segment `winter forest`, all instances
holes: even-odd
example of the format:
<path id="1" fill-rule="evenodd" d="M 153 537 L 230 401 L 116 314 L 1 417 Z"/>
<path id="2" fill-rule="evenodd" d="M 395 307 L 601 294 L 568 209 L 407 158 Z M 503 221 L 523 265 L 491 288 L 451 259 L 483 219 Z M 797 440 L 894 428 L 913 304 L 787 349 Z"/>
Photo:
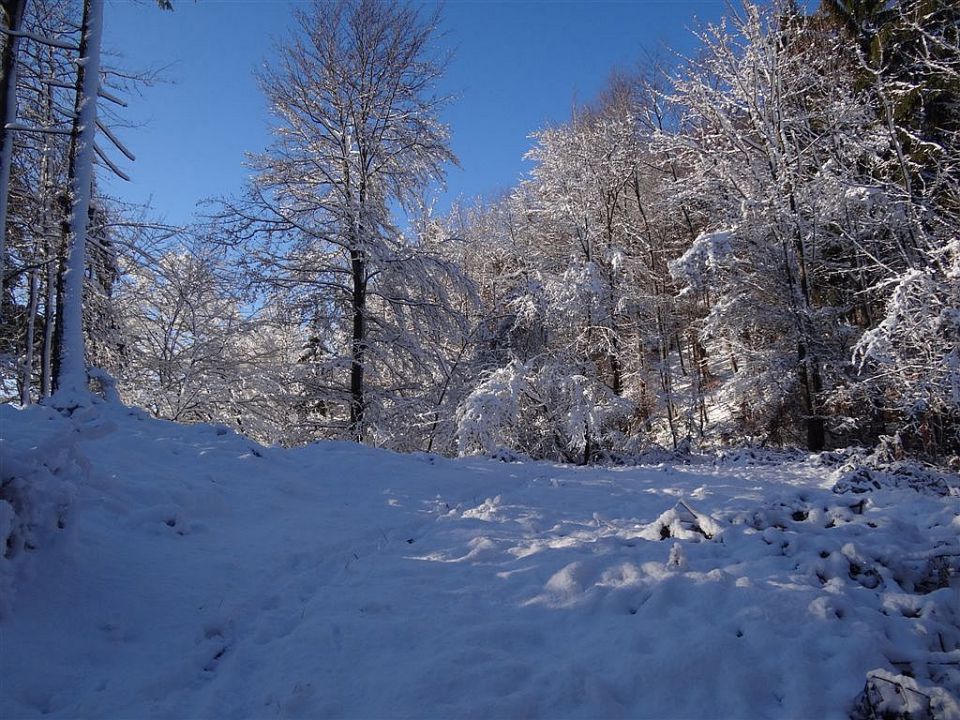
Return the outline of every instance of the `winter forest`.
<path id="1" fill-rule="evenodd" d="M 0 537 L 8 537 L 0 569 L 0 644 L 24 651 L 17 667 L 0 666 L 0 715 L 20 716 L 373 717 L 687 717 L 698 708 L 721 717 L 960 718 L 960 505 L 960 6 L 951 0 L 835 0 L 732 3 L 719 23 L 700 25 L 692 53 L 647 55 L 530 138 L 529 172 L 508 191 L 438 209 L 434 198 L 456 158 L 443 112 L 457 99 L 436 89 L 447 62 L 442 6 L 375 0 L 321 0 L 295 5 L 295 29 L 262 64 L 257 79 L 272 114 L 269 144 L 248 154 L 245 188 L 207 203 L 192 224 L 173 226 L 100 190 L 109 174 L 132 181 L 119 158 L 134 159 L 116 127 L 153 79 L 102 54 L 105 0 L 0 0 L 0 411 Z M 55 553 L 52 537 L 84 513 L 103 522 L 71 551 L 129 545 L 116 557 L 173 568 L 162 543 L 207 542 L 219 558 L 242 553 L 271 576 L 271 599 L 252 586 L 223 598 L 199 588 L 210 573 L 195 557 L 177 570 L 189 599 L 166 601 L 172 628 L 204 615 L 195 646 L 199 674 L 129 679 L 122 689 L 54 678 L 40 691 L 46 635 L 17 614 L 12 590 L 82 627 L 53 587 L 71 577 L 71 561 L 31 561 L 36 582 L 19 578 L 31 552 Z M 558 612 L 646 614 L 685 641 L 737 661 L 695 692 L 666 675 L 638 695 L 613 661 L 635 649 L 600 647 L 614 620 L 583 620 L 584 636 L 561 637 Z M 308 679 L 286 682 L 305 667 L 272 645 L 298 636 L 353 652 Z M 316 523 L 330 534 L 316 567 L 339 585 L 309 585 L 305 550 L 281 573 L 268 550 L 307 545 Z M 438 593 L 472 592 L 475 614 L 456 608 L 433 630 L 422 615 L 447 606 L 428 593 L 421 609 L 403 604 L 411 576 Z M 124 623 L 181 658 L 162 626 L 98 619 L 112 647 L 134 642 Z M 269 691 L 244 684 L 259 660 L 226 677 L 253 640 L 285 661 L 259 668 Z M 382 479 L 341 490 L 301 479 L 333 469 Z M 226 510 L 216 479 L 229 471 L 242 484 L 243 509 Z M 378 648 L 405 667 L 379 696 L 362 679 L 396 672 L 374 660 Z M 337 511 L 347 504 L 380 512 L 365 535 Z M 395 622 L 373 633 L 352 625 L 355 612 Z M 534 668 L 545 658 L 581 658 L 549 674 Z M 685 657 L 661 654 L 648 669 L 685 667 Z M 136 579 L 111 591 L 136 608 Z M 667 609 L 700 618 L 695 638 Z M 737 621 L 727 629 L 701 618 L 716 610 Z M 850 631 L 808 629 L 815 622 L 856 623 Z M 373 601 L 354 574 L 384 583 Z M 444 656 L 445 641 L 486 655 Z M 112 498 L 82 512 L 84 492 Z M 448 685 L 418 686 L 425 673 L 448 678 Z M 555 556 L 526 575 L 513 566 Z M 755 637 L 749 623 L 779 612 Z M 362 678 L 341 676 L 346 665 L 367 668 Z M 236 535 L 207 537 L 222 520 Z M 613 566 L 611 552 L 644 556 Z M 777 655 L 777 670 L 748 670 Z M 420 648 L 408 668 L 398 649 Z M 258 530 L 274 512 L 278 534 Z M 142 12 L 177 12 L 162 0 Z M 184 488 L 158 490 L 169 476 Z M 122 492 L 110 483 L 137 478 Z"/>
<path id="2" fill-rule="evenodd" d="M 119 172 L 110 157 L 130 153 L 109 129 L 136 77 L 98 66 L 98 5 L 40 1 L 10 3 L 3 61 L 4 107 L 3 389 L 7 400 L 26 404 L 86 387 L 86 370 L 111 378 L 124 401 L 176 422 L 220 422 L 262 442 L 294 446 L 322 438 L 350 439 L 385 448 L 457 455 L 504 450 L 577 464 L 627 460 L 655 443 L 670 449 L 747 443 L 819 450 L 891 439 L 898 452 L 941 462 L 960 453 L 960 225 L 957 8 L 947 2 L 827 2 L 810 14 L 794 4 L 744 6 L 700 33 L 697 53 L 674 68 L 649 64 L 611 77 L 603 95 L 574 109 L 568 122 L 535 134 L 530 177 L 499 198 L 460 203 L 442 217 L 431 212 L 429 193 L 455 159 L 432 86 L 444 67 L 433 37 L 439 18 L 407 7 L 368 3 L 317 6 L 299 17 L 300 34 L 272 57 L 259 80 L 274 115 L 272 145 L 251 159 L 249 187 L 192 228 L 167 228 L 97 195 L 97 172 Z"/>

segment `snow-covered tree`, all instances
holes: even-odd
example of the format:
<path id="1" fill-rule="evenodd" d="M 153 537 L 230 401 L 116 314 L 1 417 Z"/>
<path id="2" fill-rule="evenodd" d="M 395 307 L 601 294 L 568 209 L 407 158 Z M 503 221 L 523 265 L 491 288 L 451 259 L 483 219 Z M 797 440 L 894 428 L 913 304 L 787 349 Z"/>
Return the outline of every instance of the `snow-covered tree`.
<path id="1" fill-rule="evenodd" d="M 4 0 L 0 5 L 4 33 L 2 50 L 0 50 L 0 320 L 2 320 L 3 304 L 3 292 L 6 264 L 6 230 L 11 170 L 13 155 L 13 132 L 8 127 L 16 122 L 17 114 L 17 77 L 18 63 L 17 58 L 26 0 Z"/>
<path id="2" fill-rule="evenodd" d="M 149 410 L 157 416 L 184 422 L 211 421 L 220 417 L 219 407 L 228 400 L 231 382 L 235 374 L 235 360 L 228 351 L 241 323 L 237 300 L 228 295 L 222 272 L 212 256 L 206 257 L 184 249 L 167 251 L 147 267 L 129 267 L 118 300 L 122 312 L 128 359 L 121 378 L 121 389 L 128 388 L 125 394 L 133 403 Z"/>
<path id="3" fill-rule="evenodd" d="M 126 104 L 114 94 L 117 85 L 137 84 L 132 76 L 102 68 L 87 73 L 88 60 L 97 55 L 96 6 L 58 0 L 34 0 L 26 5 L 17 36 L 16 89 L 18 120 L 7 128 L 13 151 L 4 169 L 10 171 L 10 185 L 3 184 L 3 196 L 7 201 L 3 300 L 7 310 L 0 326 L 1 355 L 16 360 L 21 403 L 51 396 L 67 355 L 84 355 L 74 365 L 82 371 L 66 405 L 71 406 L 85 390 L 87 363 L 115 369 L 119 343 L 110 295 L 117 276 L 117 247 L 113 241 L 120 209 L 97 196 L 93 168 L 94 156 L 111 171 L 125 177 L 100 144 L 94 144 L 88 156 L 79 155 L 81 130 L 88 129 L 132 159 L 110 127 L 114 118 L 110 106 Z M 68 249 L 71 227 L 82 221 L 85 240 L 72 249 L 82 253 L 82 270 L 69 277 Z M 80 114 L 78 101 L 85 85 L 94 98 Z M 85 157 L 92 163 L 86 179 L 78 184 L 77 176 Z M 5 363 L 4 376 L 13 376 L 13 365 Z M 107 106 L 104 112 L 95 112 L 98 99 Z M 64 333 L 64 324 L 79 330 Z M 85 21 L 77 19 L 82 6 Z M 66 359 L 68 372 L 73 361 Z M 80 209 L 75 200 L 86 204 Z"/>
<path id="4" fill-rule="evenodd" d="M 884 429 L 900 433 L 903 447 L 933 457 L 960 453 L 960 366 L 957 353 L 960 310 L 960 250 L 956 230 L 960 222 L 960 65 L 960 9 L 953 3 L 936 0 L 908 0 L 868 11 L 858 3 L 830 4 L 832 15 L 841 17 L 843 30 L 853 38 L 857 79 L 871 103 L 883 141 L 878 147 L 861 216 L 870 252 L 864 262 L 870 269 L 870 282 L 864 293 L 873 299 L 874 311 L 868 328 L 855 347 L 860 373 L 850 390 L 868 397 L 886 421 Z"/>
<path id="5" fill-rule="evenodd" d="M 553 269 L 557 283 L 553 306 L 560 315 L 558 326 L 576 329 L 572 340 L 581 350 L 582 355 L 597 364 L 597 371 L 617 396 L 624 391 L 624 326 L 629 320 L 630 292 L 634 289 L 629 282 L 629 246 L 634 230 L 627 206 L 640 155 L 639 140 L 629 104 L 622 102 L 595 109 L 578 111 L 570 125 L 535 133 L 536 146 L 527 156 L 537 163 L 532 173 L 535 190 L 534 210 L 541 232 L 552 233 L 544 254 L 551 253 L 560 264 Z"/>
<path id="6" fill-rule="evenodd" d="M 316 3 L 297 13 L 298 30 L 260 77 L 274 115 L 274 143 L 251 161 L 256 174 L 245 201 L 233 204 L 228 213 L 233 237 L 248 241 L 244 243 L 253 280 L 288 306 L 299 310 L 315 336 L 310 362 L 321 365 L 311 401 L 323 404 L 323 417 L 317 418 L 326 434 L 375 441 L 390 415 L 404 412 L 404 403 L 417 384 L 432 381 L 421 366 L 428 363 L 419 328 L 451 320 L 446 295 L 451 269 L 396 226 L 390 208 L 398 205 L 413 212 L 430 184 L 443 178 L 444 164 L 453 161 L 446 128 L 438 118 L 444 101 L 432 88 L 443 67 L 431 44 L 439 18 L 410 5 L 381 3 L 374 0 L 342 0 Z"/>
<path id="7" fill-rule="evenodd" d="M 103 0 L 85 0 L 81 28 L 75 106 L 68 177 L 71 208 L 68 221 L 69 239 L 63 282 L 61 311 L 58 315 L 59 358 L 54 401 L 59 407 L 68 408 L 82 402 L 87 390 L 87 363 L 83 329 L 83 304 L 87 235 L 94 179 L 95 140 L 97 129 L 97 103 L 100 90 L 101 55 L 103 17 Z"/>
<path id="8" fill-rule="evenodd" d="M 693 435 L 823 447 L 829 443 L 874 442 L 881 433 L 908 431 L 927 449 L 950 446 L 956 433 L 955 372 L 957 153 L 957 10 L 951 3 L 912 1 L 897 3 L 834 3 L 836 12 L 805 15 L 795 4 L 746 5 L 700 35 L 701 51 L 665 81 L 622 78 L 590 110 L 576 112 L 570 123 L 537 133 L 532 176 L 505 201 L 466 212 L 466 231 L 482 249 L 465 261 L 497 330 L 479 338 L 477 360 L 485 378 L 461 406 L 461 449 L 472 451 L 508 441 L 533 454 L 540 452 L 522 428 L 542 422 L 542 437 L 563 436 L 562 423 L 536 418 L 538 397 L 563 408 L 564 400 L 539 390 L 536 378 L 550 376 L 552 389 L 587 387 L 572 380 L 587 377 L 633 403 L 633 410 L 620 420 L 624 447 L 641 435 L 678 441 Z M 506 391 L 519 388 L 522 396 L 506 401 Z"/>
<path id="9" fill-rule="evenodd" d="M 38 0 L 27 6 L 20 20 L 16 57 L 11 79 L 16 84 L 17 123 L 11 123 L 4 136 L 10 156 L 3 155 L 3 206 L 0 222 L 4 230 L 2 312 L 0 324 L 0 358 L 4 359 L 2 373 L 7 379 L 18 378 L 20 402 L 29 402 L 35 395 L 32 385 L 49 387 L 51 366 L 54 293 L 59 242 L 59 217 L 57 197 L 64 185 L 68 136 L 58 133 L 65 127 L 60 109 L 66 101 L 66 91 L 57 84 L 69 76 L 67 47 L 71 36 L 70 9 L 66 3 Z M 14 42 L 10 38 L 4 51 Z M 38 357 L 40 368 L 34 368 Z"/>
<path id="10" fill-rule="evenodd" d="M 74 105 L 70 138 L 70 150 L 67 174 L 69 211 L 65 225 L 68 241 L 62 276 L 62 291 L 58 294 L 57 333 L 58 355 L 55 373 L 55 392 L 52 401 L 58 407 L 68 409 L 84 402 L 87 392 L 87 357 L 84 332 L 84 288 L 87 269 L 87 246 L 95 179 L 95 157 L 121 176 L 126 177 L 96 143 L 98 130 L 131 159 L 129 152 L 98 118 L 98 101 L 101 96 L 110 96 L 103 87 L 101 65 L 104 5 L 103 0 L 84 0 L 78 52 Z M 169 0 L 157 0 L 161 8 L 170 9 Z"/>
<path id="11" fill-rule="evenodd" d="M 729 344 L 739 365 L 728 383 L 736 413 L 767 436 L 792 441 L 801 439 L 790 425 L 802 422 L 807 446 L 817 450 L 826 444 L 823 396 L 826 372 L 844 354 L 837 342 L 845 309 L 830 294 L 830 274 L 849 270 L 829 265 L 831 236 L 845 208 L 836 201 L 873 136 L 863 132 L 870 119 L 866 108 L 837 77 L 836 60 L 818 44 L 818 29 L 793 10 L 746 5 L 743 13 L 701 34 L 704 50 L 676 80 L 675 99 L 686 112 L 682 127 L 663 136 L 664 151 L 676 153 L 686 170 L 676 183 L 681 196 L 705 218 L 704 230 L 672 268 L 692 291 L 706 287 L 713 293 L 712 306 L 700 334 L 705 342 Z"/>

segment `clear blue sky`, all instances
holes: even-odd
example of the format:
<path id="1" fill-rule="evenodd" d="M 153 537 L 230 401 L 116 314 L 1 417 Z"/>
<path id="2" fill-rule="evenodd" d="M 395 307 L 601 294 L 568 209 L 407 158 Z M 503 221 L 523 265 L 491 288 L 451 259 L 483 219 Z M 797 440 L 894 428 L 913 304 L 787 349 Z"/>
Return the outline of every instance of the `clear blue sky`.
<path id="1" fill-rule="evenodd" d="M 448 176 L 448 190 L 437 207 L 444 210 L 454 196 L 490 195 L 513 185 L 527 168 L 521 157 L 530 146 L 529 133 L 568 118 L 573 101 L 588 101 L 600 90 L 612 69 L 634 67 L 644 50 L 656 51 L 665 46 L 687 53 L 695 45 L 688 29 L 703 21 L 716 21 L 724 10 L 723 0 L 518 1 L 448 0 L 445 6 L 443 44 L 456 52 L 440 89 L 459 95 L 445 114 L 462 169 L 452 168 Z M 275 42 L 291 32 L 290 2 L 265 0 L 174 0 L 174 12 L 161 12 L 152 1 L 108 0 L 105 18 L 105 46 L 123 56 L 112 63 L 134 69 L 165 67 L 167 82 L 145 89 L 142 96 L 132 97 L 123 117 L 138 126 L 117 132 L 138 157 L 136 163 L 122 162 L 133 182 L 110 181 L 103 189 L 126 200 L 151 203 L 157 214 L 174 223 L 187 223 L 200 199 L 240 192 L 245 175 L 244 152 L 261 150 L 269 141 L 269 115 L 253 76 L 254 69 L 268 58 Z"/>

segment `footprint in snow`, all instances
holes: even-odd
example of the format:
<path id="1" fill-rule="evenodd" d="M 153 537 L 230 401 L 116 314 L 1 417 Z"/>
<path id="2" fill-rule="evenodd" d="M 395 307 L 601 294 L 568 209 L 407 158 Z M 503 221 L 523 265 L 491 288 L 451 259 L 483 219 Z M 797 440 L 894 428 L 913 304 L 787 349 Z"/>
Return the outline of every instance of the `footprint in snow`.
<path id="1" fill-rule="evenodd" d="M 224 627 L 216 624 L 204 626 L 203 639 L 197 642 L 200 649 L 199 659 L 203 673 L 213 673 L 217 668 L 221 660 L 227 653 L 231 645 L 227 637 L 227 633 Z"/>

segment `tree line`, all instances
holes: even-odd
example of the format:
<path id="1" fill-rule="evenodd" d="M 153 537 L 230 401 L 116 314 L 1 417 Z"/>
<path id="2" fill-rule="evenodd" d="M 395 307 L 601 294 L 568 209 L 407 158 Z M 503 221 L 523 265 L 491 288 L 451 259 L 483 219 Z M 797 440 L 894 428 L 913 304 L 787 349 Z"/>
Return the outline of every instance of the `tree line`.
<path id="1" fill-rule="evenodd" d="M 681 63 L 642 62 L 635 71 L 616 73 L 594 102 L 574 107 L 569 120 L 534 134 L 529 177 L 498 198 L 460 203 L 443 216 L 430 211 L 429 196 L 454 158 L 441 112 L 449 100 L 436 90 L 445 63 L 436 14 L 414 5 L 346 0 L 314 4 L 297 14 L 297 32 L 267 63 L 259 79 L 273 114 L 272 143 L 251 160 L 246 192 L 223 201 L 204 223 L 171 235 L 112 203 L 93 201 L 85 215 L 83 319 L 87 365 L 100 383 L 109 372 L 124 399 L 172 420 L 225 423 L 263 441 L 288 444 L 340 437 L 396 449 L 456 454 L 506 451 L 570 462 L 630 461 L 655 443 L 674 449 L 746 442 L 820 450 L 888 438 L 895 450 L 941 461 L 960 454 L 960 111 L 960 9 L 946 0 L 828 0 L 811 13 L 793 3 L 744 4 L 698 33 L 698 49 Z M 18 132 L 19 121 L 6 124 L 12 143 L 3 291 L 4 390 L 22 403 L 47 398 L 57 385 L 56 346 L 48 327 L 63 311 L 63 256 L 77 234 L 77 187 L 67 182 L 76 141 L 66 134 Z M 24 116 L 43 128 L 78 120 L 78 111 L 53 119 L 81 95 L 68 81 L 75 7 L 48 0 L 27 6 L 25 32 L 6 32 L 5 53 L 19 36 L 17 87 Z"/>

